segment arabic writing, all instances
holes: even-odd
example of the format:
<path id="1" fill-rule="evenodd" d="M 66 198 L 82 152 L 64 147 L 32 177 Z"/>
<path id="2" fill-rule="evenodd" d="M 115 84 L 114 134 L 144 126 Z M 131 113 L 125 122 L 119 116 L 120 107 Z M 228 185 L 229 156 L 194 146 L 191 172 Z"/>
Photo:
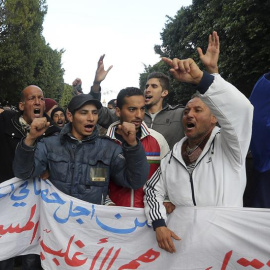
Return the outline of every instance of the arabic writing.
<path id="1" fill-rule="evenodd" d="M 73 218 L 79 225 L 93 220 L 98 227 L 103 230 L 115 234 L 129 234 L 133 232 L 138 228 L 142 228 L 147 225 L 146 220 L 140 222 L 138 218 L 134 219 L 130 226 L 121 229 L 121 224 L 127 224 L 120 213 L 114 214 L 114 218 L 119 221 L 118 226 L 111 226 L 104 221 L 98 216 L 94 204 L 89 204 L 88 208 L 82 206 L 71 200 L 63 199 L 60 193 L 50 191 L 50 184 L 46 182 L 45 188 L 40 186 L 41 180 L 35 178 L 30 186 L 28 180 L 18 186 L 11 184 L 2 191 L 0 187 L 0 198 L 6 197 L 13 203 L 13 207 L 21 207 L 25 209 L 25 216 L 29 210 L 29 218 L 23 222 L 13 223 L 6 225 L 0 225 L 0 237 L 6 234 L 22 233 L 28 231 L 33 231 L 29 242 L 32 244 L 37 235 L 41 235 L 38 231 L 39 225 L 39 212 L 36 211 L 37 205 L 33 205 L 30 210 L 27 206 L 30 202 L 26 198 L 33 195 L 39 198 L 46 204 L 53 206 L 53 219 L 59 224 L 66 224 Z M 42 261 L 45 261 L 47 256 L 50 255 L 49 257 L 56 266 L 67 265 L 75 267 L 84 265 L 87 261 L 91 260 L 90 269 L 94 269 L 98 263 L 101 270 L 106 264 L 106 269 L 110 269 L 114 264 L 121 251 L 121 248 L 110 247 L 108 248 L 103 247 L 96 251 L 94 256 L 89 258 L 82 250 L 85 246 L 81 240 L 75 241 L 75 234 L 69 240 L 65 251 L 63 248 L 55 249 L 48 247 L 51 245 L 45 243 L 44 239 L 38 238 L 40 246 L 42 250 L 40 254 Z M 142 262 L 151 262 L 151 260 L 147 260 L 145 256 L 150 257 L 149 252 L 142 255 L 125 265 L 132 265 L 137 267 Z M 108 244 L 109 237 L 99 239 L 99 244 Z M 53 230 L 46 228 L 40 229 L 47 234 L 50 234 Z M 73 246 L 73 250 L 71 253 L 71 246 Z"/>
<path id="2" fill-rule="evenodd" d="M 54 250 L 46 245 L 43 240 L 40 241 L 40 245 L 43 251 L 41 253 L 41 258 L 44 262 L 46 259 L 45 253 L 53 255 L 52 260 L 56 266 L 62 265 L 59 258 L 63 258 L 66 264 L 73 267 L 83 266 L 89 260 L 86 256 L 82 259 L 77 258 L 84 253 L 76 251 L 71 257 L 70 252 L 72 242 L 80 249 L 86 246 L 84 244 L 82 241 L 78 240 L 74 242 L 75 234 L 70 239 L 67 247 L 65 251 L 62 250 L 64 249 Z M 100 257 L 102 257 L 101 261 L 99 261 L 99 265 L 98 269 L 102 269 L 107 263 L 106 269 L 111 269 L 111 268 L 115 262 L 121 251 L 121 248 L 119 248 L 114 251 L 114 247 L 111 247 L 106 251 L 105 247 L 101 247 L 96 253 L 91 261 L 90 270 L 96 269 L 97 263 Z M 142 263 L 150 263 L 154 261 L 159 257 L 160 253 L 152 249 L 149 249 L 144 253 L 137 258 L 124 265 L 120 266 L 119 270 L 128 269 L 138 269 Z M 100 238 L 100 243 L 102 242 Z"/>
<path id="3" fill-rule="evenodd" d="M 129 263 L 120 267 L 119 270 L 130 269 L 138 269 L 140 265 L 139 261 L 140 262 L 149 263 L 154 261 L 159 257 L 160 253 L 152 249 L 149 249 L 149 250 L 137 258 L 138 259 L 133 260 Z"/>
<path id="4" fill-rule="evenodd" d="M 41 251 L 40 255 L 46 269 L 72 269 L 76 267 L 84 270 L 103 269 L 164 269 L 164 260 L 170 269 L 170 264 L 177 268 L 177 262 L 184 269 L 182 265 L 189 264 L 193 266 L 193 262 L 186 262 L 182 260 L 176 261 L 184 254 L 170 254 L 158 248 L 153 231 L 148 229 L 143 211 L 113 207 L 99 206 L 77 200 L 54 189 L 49 182 L 41 182 L 37 179 L 33 181 L 19 181 L 8 186 L 0 187 L 0 199 L 4 206 L 0 218 L 0 260 L 6 259 L 3 249 L 4 245 L 9 246 L 14 243 L 25 242 L 21 246 L 23 250 Z M 249 240 L 249 244 L 254 242 L 254 259 L 235 244 L 239 240 L 242 248 L 247 242 L 240 242 L 237 228 L 236 233 L 237 239 L 233 243 L 234 249 L 228 249 L 218 246 L 223 252 L 218 254 L 212 262 L 210 258 L 213 254 L 207 254 L 209 243 L 205 244 L 206 248 L 200 258 L 206 254 L 206 259 L 194 262 L 198 269 L 214 270 L 245 269 L 270 269 L 270 261 L 265 248 L 269 241 L 264 242 L 258 233 L 259 242 Z M 260 220 L 264 221 L 266 216 L 257 211 L 255 217 L 261 216 Z M 222 208 L 222 226 L 225 222 L 225 210 Z M 267 239 L 267 232 L 263 231 L 262 236 Z M 18 248 L 15 255 L 22 253 Z M 256 250 L 260 246 L 263 252 Z M 229 243 L 221 244 L 227 247 Z M 10 214 L 11 218 L 5 218 Z M 183 242 L 188 240 L 183 238 Z M 214 242 L 212 240 L 211 249 Z M 231 229 L 232 225 L 227 232 Z"/>
<path id="5" fill-rule="evenodd" d="M 32 220 L 33 216 L 34 217 L 36 209 L 36 205 L 34 205 L 31 209 L 30 217 L 25 225 L 21 227 L 20 224 L 18 224 L 15 226 L 11 224 L 5 229 L 4 230 L 4 225 L 0 225 L 0 234 L 1 236 L 6 234 L 9 233 L 21 233 L 25 231 L 29 231 L 32 230 L 35 225 L 35 224 Z"/>
<path id="6" fill-rule="evenodd" d="M 90 216 L 91 221 L 95 214 L 95 207 L 92 203 L 91 210 L 81 206 L 74 206 L 73 200 L 67 201 L 61 198 L 59 194 L 55 192 L 50 193 L 48 188 L 42 189 L 37 186 L 40 186 L 40 181 L 44 181 L 39 178 L 33 179 L 34 193 L 35 195 L 40 197 L 45 203 L 51 204 L 55 204 L 59 205 L 56 209 L 53 215 L 54 219 L 60 224 L 64 224 L 68 222 L 70 218 L 75 218 L 78 224 L 84 224 L 82 217 L 86 217 Z M 17 189 L 14 189 L 14 185 L 10 183 L 10 188 L 7 192 L 0 194 L 0 198 L 6 196 L 10 194 L 11 201 L 16 201 L 25 200 L 30 193 L 28 186 L 28 181 L 24 181 Z M 125 229 L 119 228 L 114 228 L 110 226 L 103 223 L 96 214 L 96 218 L 95 220 L 98 226 L 103 230 L 118 234 L 127 234 L 131 233 L 139 227 L 141 228 L 147 225 L 147 221 L 139 222 L 137 218 L 134 221 L 134 226 Z M 67 216 L 61 218 L 59 214 L 60 212 L 62 216 L 64 212 L 62 206 L 69 204 L 69 210 Z M 27 204 L 21 202 L 20 204 L 16 203 L 17 204 L 13 206 L 24 206 Z M 114 216 L 119 220 L 122 216 L 118 214 Z M 46 185 L 50 186 L 50 184 L 45 180 Z"/>
<path id="7" fill-rule="evenodd" d="M 246 267 L 250 266 L 255 269 L 260 269 L 265 266 L 266 266 L 270 267 L 270 260 L 265 263 L 265 264 L 262 262 L 256 259 L 249 260 L 245 258 L 241 258 L 237 260 L 236 263 L 246 268 Z M 222 262 L 221 270 L 226 270 L 229 263 L 231 259 L 233 253 L 232 249 L 231 251 L 227 252 L 224 257 L 223 264 Z M 214 267 L 208 267 L 210 268 L 206 268 L 206 270 L 209 270 L 213 268 Z"/>
<path id="8" fill-rule="evenodd" d="M 43 240 L 40 241 L 40 245 L 44 252 L 49 253 L 55 256 L 62 257 L 64 258 L 66 264 L 70 266 L 81 266 L 86 262 L 88 258 L 83 259 L 81 260 L 77 258 L 79 256 L 84 254 L 81 252 L 75 252 L 73 256 L 70 259 L 69 254 L 70 248 L 72 243 L 75 236 L 73 235 L 70 239 L 68 243 L 66 251 L 63 252 L 62 249 L 56 251 L 50 248 L 45 244 Z M 74 244 L 79 248 L 85 247 L 84 246 L 84 244 L 79 240 L 77 241 L 75 241 Z M 43 253 L 41 251 L 41 259 L 45 261 L 45 257 Z M 54 262 L 58 265 L 60 264 L 58 260 L 55 258 L 54 257 Z"/>

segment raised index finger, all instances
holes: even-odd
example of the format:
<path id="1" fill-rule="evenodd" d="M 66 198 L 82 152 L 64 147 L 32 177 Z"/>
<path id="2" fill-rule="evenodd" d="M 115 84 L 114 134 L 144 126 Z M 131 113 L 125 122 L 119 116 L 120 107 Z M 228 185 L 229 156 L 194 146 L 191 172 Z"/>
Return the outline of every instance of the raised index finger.
<path id="1" fill-rule="evenodd" d="M 162 57 L 162 60 L 166 63 L 172 67 L 173 67 L 173 64 L 171 59 L 164 57 Z"/>

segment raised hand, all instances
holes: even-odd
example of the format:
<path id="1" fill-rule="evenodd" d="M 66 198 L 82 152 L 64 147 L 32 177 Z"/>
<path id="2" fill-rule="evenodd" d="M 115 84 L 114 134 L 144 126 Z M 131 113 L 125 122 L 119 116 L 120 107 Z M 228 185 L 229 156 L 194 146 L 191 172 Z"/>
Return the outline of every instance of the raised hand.
<path id="1" fill-rule="evenodd" d="M 75 86 L 83 84 L 82 83 L 82 82 L 80 78 L 76 78 L 73 82 L 72 85 Z"/>
<path id="2" fill-rule="evenodd" d="M 218 73 L 218 62 L 220 51 L 220 46 L 219 37 L 216 31 L 213 31 L 213 32 L 212 36 L 210 33 L 208 41 L 208 46 L 207 50 L 205 54 L 203 54 L 202 50 L 199 46 L 197 49 L 199 56 L 206 69 L 209 73 Z"/>
<path id="3" fill-rule="evenodd" d="M 124 122 L 120 125 L 118 125 L 118 131 L 119 133 L 127 143 L 127 144 L 131 146 L 135 146 L 137 145 L 136 136 L 136 129 L 134 124 L 126 122 Z"/>
<path id="4" fill-rule="evenodd" d="M 94 82 L 94 84 L 100 84 L 106 77 L 108 73 L 112 68 L 113 67 L 112 65 L 106 70 L 104 69 L 104 65 L 103 61 L 105 56 L 105 54 L 104 54 L 100 56 L 98 63 L 96 72 Z"/>
<path id="5" fill-rule="evenodd" d="M 200 81 L 203 75 L 203 72 L 202 72 L 194 61 L 194 60 L 190 58 L 182 60 L 175 58 L 172 60 L 168 58 L 162 57 L 162 60 L 166 63 L 172 67 L 170 71 L 175 78 L 176 79 L 182 82 L 185 82 L 195 84 L 199 84 Z"/>
<path id="6" fill-rule="evenodd" d="M 46 116 L 41 118 L 35 118 L 31 124 L 29 133 L 27 135 L 24 141 L 26 145 L 31 146 L 33 146 L 37 138 L 41 136 L 46 131 L 50 124 L 50 122 L 47 122 Z"/>

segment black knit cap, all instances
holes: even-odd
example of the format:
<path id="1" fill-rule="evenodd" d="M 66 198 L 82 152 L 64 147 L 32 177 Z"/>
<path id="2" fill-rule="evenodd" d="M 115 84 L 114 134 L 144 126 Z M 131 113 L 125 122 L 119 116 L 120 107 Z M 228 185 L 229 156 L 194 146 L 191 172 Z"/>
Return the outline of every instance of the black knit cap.
<path id="1" fill-rule="evenodd" d="M 65 117 L 66 118 L 64 109 L 60 107 L 57 107 L 53 109 L 51 113 L 51 119 L 53 119 L 54 114 L 59 111 L 62 111 Z"/>
<path id="2" fill-rule="evenodd" d="M 101 102 L 93 98 L 93 96 L 88 94 L 79 94 L 81 95 L 77 95 L 72 98 L 68 105 L 68 108 L 69 112 L 73 113 L 87 103 L 92 103 L 98 108 L 96 109 L 100 109 L 102 106 Z"/>

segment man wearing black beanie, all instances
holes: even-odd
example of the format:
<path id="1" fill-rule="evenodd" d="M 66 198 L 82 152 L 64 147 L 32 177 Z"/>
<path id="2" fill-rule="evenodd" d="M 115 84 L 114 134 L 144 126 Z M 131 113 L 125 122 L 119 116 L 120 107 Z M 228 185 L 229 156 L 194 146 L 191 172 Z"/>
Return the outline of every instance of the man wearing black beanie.
<path id="1" fill-rule="evenodd" d="M 66 118 L 64 109 L 60 107 L 57 107 L 53 109 L 51 113 L 51 118 L 56 126 L 57 126 L 62 129 L 65 125 L 66 121 Z"/>

